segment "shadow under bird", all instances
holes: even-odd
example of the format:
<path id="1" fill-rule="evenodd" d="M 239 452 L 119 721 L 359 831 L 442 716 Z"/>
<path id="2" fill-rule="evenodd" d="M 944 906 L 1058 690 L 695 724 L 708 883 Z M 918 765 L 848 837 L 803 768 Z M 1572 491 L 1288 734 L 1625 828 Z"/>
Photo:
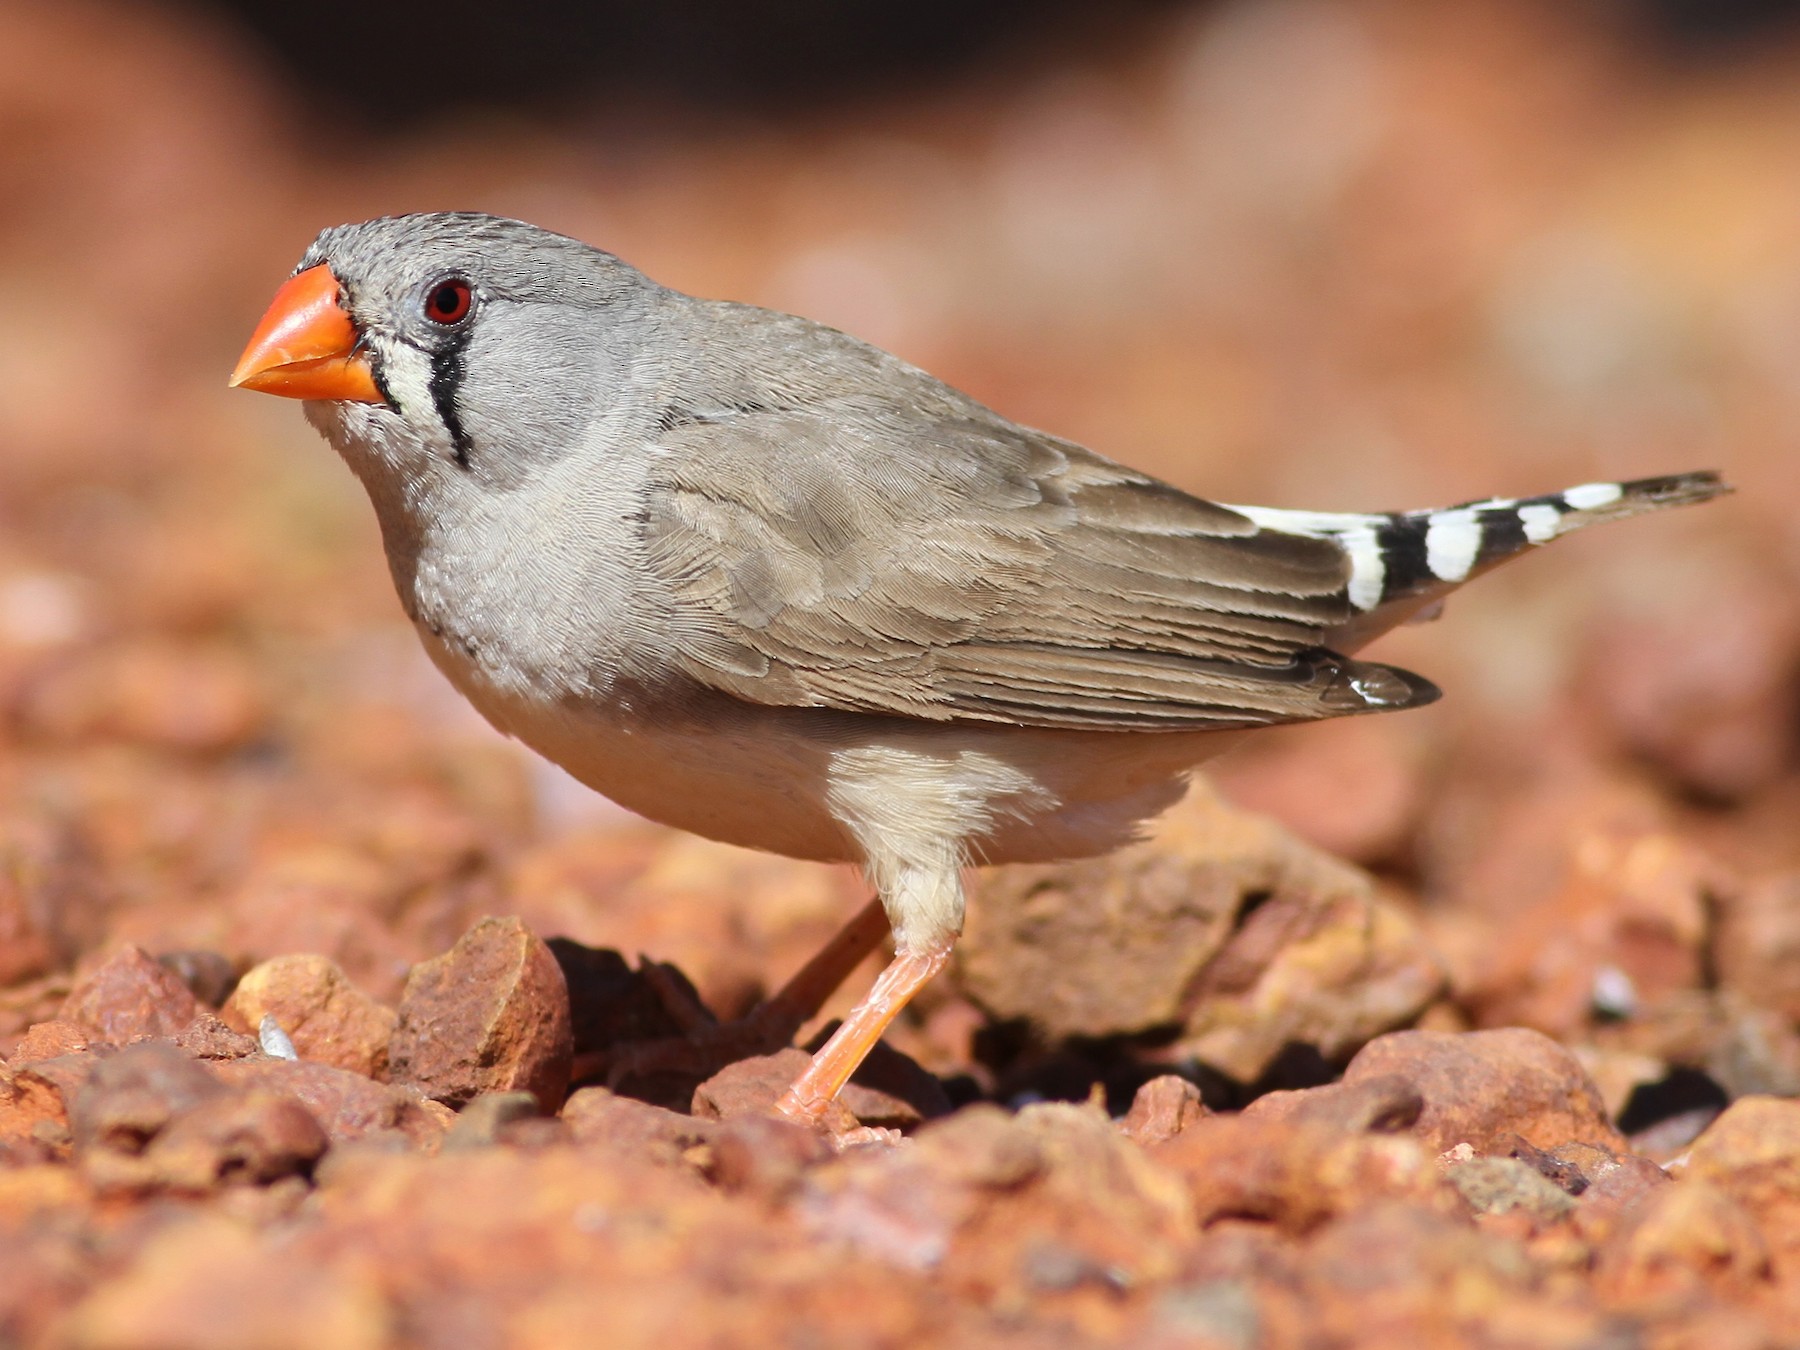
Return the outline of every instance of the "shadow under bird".
<path id="1" fill-rule="evenodd" d="M 384 218 L 324 230 L 275 297 L 230 382 L 296 399 L 368 490 L 401 601 L 437 667 L 494 724 L 632 811 L 719 841 L 864 868 L 878 896 L 768 1007 L 756 1033 L 782 1043 L 892 927 L 894 960 L 781 1100 L 784 1114 L 817 1121 L 899 1010 L 946 962 L 963 923 L 965 866 L 1087 857 L 1119 847 L 1183 793 L 1191 769 L 1254 727 L 1414 707 L 1439 697 L 1425 679 L 1351 654 L 1492 566 L 1586 525 L 1712 498 L 1726 488 L 1705 471 L 1398 514 L 1337 514 L 1225 505 L 1199 499 L 1061 438 L 1023 427 L 884 351 L 800 317 L 677 293 L 597 248 L 515 220 L 452 212 Z"/>

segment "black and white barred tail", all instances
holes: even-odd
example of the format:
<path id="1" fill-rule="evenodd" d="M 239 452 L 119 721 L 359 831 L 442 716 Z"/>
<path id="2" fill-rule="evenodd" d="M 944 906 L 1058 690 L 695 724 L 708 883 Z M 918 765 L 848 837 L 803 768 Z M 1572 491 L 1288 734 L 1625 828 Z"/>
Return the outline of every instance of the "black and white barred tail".
<path id="1" fill-rule="evenodd" d="M 1706 501 L 1730 490 L 1714 472 L 1704 471 L 1617 483 L 1588 483 L 1547 495 L 1521 499 L 1488 499 L 1446 508 L 1387 514 L 1336 514 L 1234 506 L 1265 529 L 1333 538 L 1345 548 L 1349 565 L 1348 598 L 1353 610 L 1368 616 L 1388 607 L 1413 608 L 1528 549 L 1589 525 L 1661 509 Z"/>

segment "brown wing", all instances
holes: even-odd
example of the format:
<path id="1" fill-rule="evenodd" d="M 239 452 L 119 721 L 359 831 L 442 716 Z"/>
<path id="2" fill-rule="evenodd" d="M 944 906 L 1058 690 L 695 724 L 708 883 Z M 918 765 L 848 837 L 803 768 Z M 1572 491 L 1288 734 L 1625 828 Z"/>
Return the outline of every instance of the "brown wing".
<path id="1" fill-rule="evenodd" d="M 1350 616 L 1345 553 L 1336 541 L 1271 530 L 1067 443 L 1019 428 L 971 407 L 921 413 L 866 406 L 849 409 L 726 413 L 681 424 L 662 436 L 645 508 L 650 567 L 669 587 L 685 633 L 678 660 L 690 677 L 755 704 L 823 707 L 937 720 L 970 719 L 1039 727 L 1169 730 L 1256 725 L 1410 705 L 1436 695 L 1423 680 L 1321 651 L 1322 634 Z"/>

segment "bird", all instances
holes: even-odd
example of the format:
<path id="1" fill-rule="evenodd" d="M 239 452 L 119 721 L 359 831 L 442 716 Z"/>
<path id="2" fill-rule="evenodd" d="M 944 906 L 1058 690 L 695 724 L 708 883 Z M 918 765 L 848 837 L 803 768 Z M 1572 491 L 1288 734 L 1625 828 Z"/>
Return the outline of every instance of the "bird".
<path id="1" fill-rule="evenodd" d="M 1184 792 L 1195 767 L 1259 727 L 1416 708 L 1440 697 L 1428 679 L 1354 654 L 1388 629 L 1434 611 L 1448 592 L 1498 565 L 1584 526 L 1709 499 L 1729 490 L 1714 471 L 1691 472 L 1427 510 L 1369 514 L 1236 506 L 1199 498 L 1061 437 L 1023 426 L 888 352 L 809 319 L 666 288 L 611 253 L 521 221 L 465 211 L 390 216 L 323 229 L 277 292 L 230 378 L 230 385 L 294 398 L 367 489 L 399 599 L 435 665 L 492 724 L 631 811 L 717 841 L 863 869 L 876 898 L 787 989 L 791 1025 L 891 933 L 893 958 L 776 1104 L 781 1115 L 816 1124 L 906 1002 L 946 965 L 963 922 L 968 868 L 1098 856 L 1132 841 Z"/>

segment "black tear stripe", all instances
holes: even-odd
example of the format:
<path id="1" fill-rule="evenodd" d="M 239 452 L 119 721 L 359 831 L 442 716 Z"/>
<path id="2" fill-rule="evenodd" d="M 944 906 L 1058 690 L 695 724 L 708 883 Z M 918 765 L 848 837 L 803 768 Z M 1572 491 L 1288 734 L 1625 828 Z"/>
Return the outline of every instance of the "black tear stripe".
<path id="1" fill-rule="evenodd" d="M 466 471 L 471 467 L 471 444 L 462 423 L 455 399 L 464 374 L 463 357 L 468 338 L 465 333 L 457 335 L 442 347 L 431 354 L 431 369 L 428 388 L 434 407 L 452 443 L 454 459 L 458 467 Z"/>
<path id="2" fill-rule="evenodd" d="M 1412 594 L 1435 580 L 1428 564 L 1426 534 L 1429 517 L 1397 515 L 1388 518 L 1377 530 L 1377 542 L 1384 565 L 1382 596 L 1383 601 Z"/>

